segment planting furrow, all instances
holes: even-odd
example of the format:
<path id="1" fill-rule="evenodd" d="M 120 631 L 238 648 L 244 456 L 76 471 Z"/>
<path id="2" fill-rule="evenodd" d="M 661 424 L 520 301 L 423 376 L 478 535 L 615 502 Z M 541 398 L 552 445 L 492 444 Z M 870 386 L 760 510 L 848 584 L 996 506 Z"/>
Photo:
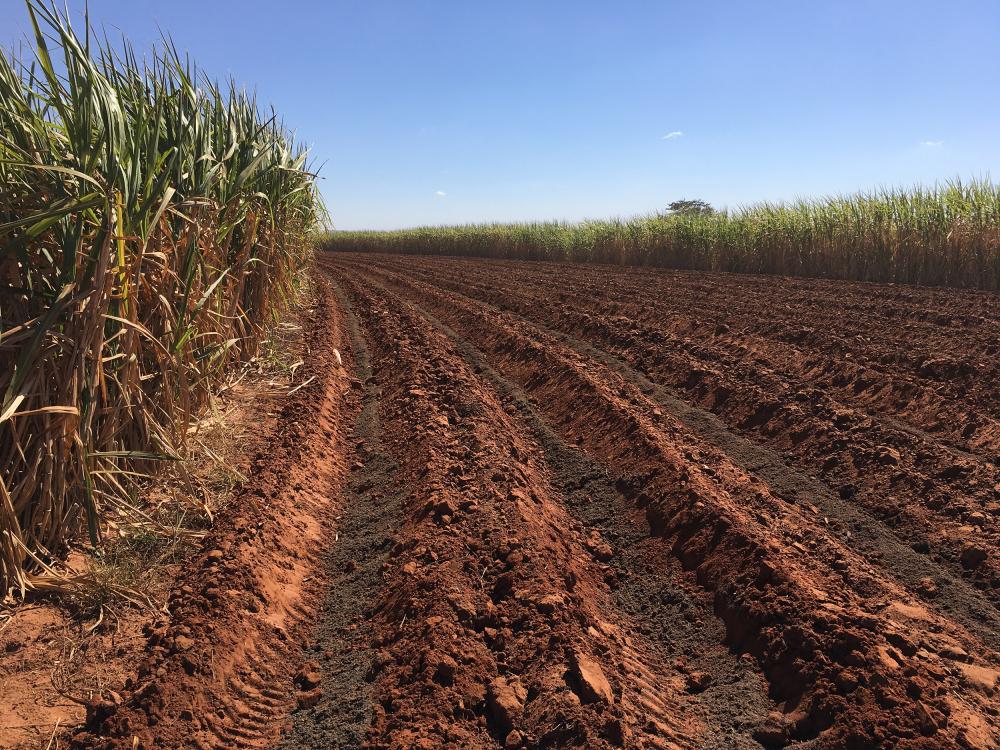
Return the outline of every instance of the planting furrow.
<path id="1" fill-rule="evenodd" d="M 975 634 L 993 649 L 1000 649 L 1000 616 L 994 602 L 938 560 L 917 551 L 907 541 L 897 538 L 899 529 L 886 526 L 809 474 L 793 469 L 765 445 L 753 442 L 731 431 L 713 414 L 683 400 L 673 390 L 653 382 L 623 360 L 589 344 L 531 322 L 533 326 L 555 337 L 578 353 L 615 371 L 679 420 L 703 440 L 721 450 L 740 467 L 766 481 L 774 492 L 786 501 L 802 503 L 840 533 L 845 542 L 916 593 L 925 592 L 928 580 L 934 581 L 935 590 L 927 603 Z"/>
<path id="2" fill-rule="evenodd" d="M 369 675 L 374 682 L 375 712 L 366 743 L 373 747 L 700 747 L 701 722 L 685 705 L 683 675 L 660 658 L 612 602 L 605 566 L 590 548 L 595 544 L 570 517 L 548 479 L 544 455 L 516 418 L 508 415 L 489 386 L 461 359 L 442 334 L 368 285 L 338 274 L 369 341 L 373 382 L 381 391 L 379 414 L 385 449 L 395 463 L 393 482 L 404 491 L 400 526 L 389 551 L 383 583 L 370 608 L 374 655 Z"/>
<path id="3" fill-rule="evenodd" d="M 985 453 L 987 458 L 1000 456 L 1000 407 L 995 398 L 1000 372 L 990 354 L 1000 350 L 995 326 L 963 324 L 945 304 L 936 315 L 956 323 L 945 327 L 871 313 L 857 321 L 829 292 L 808 298 L 809 304 L 798 307 L 787 301 L 796 295 L 787 290 L 783 299 L 768 298 L 751 307 L 741 298 L 730 304 L 719 290 L 689 300 L 678 294 L 660 295 L 650 292 L 637 304 L 634 289 L 617 300 L 606 292 L 598 297 L 603 312 L 650 325 L 690 347 L 700 343 L 726 347 L 730 357 L 747 361 L 761 360 L 790 378 L 801 377 L 851 403 L 878 412 L 891 413 L 921 429 L 933 431 L 937 439 L 964 451 Z M 595 312 L 593 292 L 568 289 L 561 301 L 570 306 Z M 882 296 L 876 287 L 872 296 Z"/>
<path id="4" fill-rule="evenodd" d="M 493 284 L 449 282 L 446 286 L 593 343 L 622 359 L 654 381 L 676 388 L 697 404 L 720 415 L 731 428 L 781 451 L 805 472 L 821 478 L 831 490 L 860 505 L 893 526 L 899 538 L 947 564 L 950 576 L 968 576 L 995 604 L 1000 598 L 1000 560 L 977 557 L 1000 541 L 1000 469 L 986 461 L 953 451 L 928 434 L 907 427 L 897 418 L 868 412 L 836 400 L 815 386 L 806 374 L 799 380 L 785 378 L 758 357 L 734 359 L 730 352 L 741 345 L 726 338 L 695 346 L 655 327 L 643 326 L 621 316 L 593 314 L 594 301 L 589 312 L 508 291 L 500 277 Z M 933 595 L 940 585 L 924 587 Z"/>
<path id="5" fill-rule="evenodd" d="M 957 314 L 951 301 L 962 298 L 955 291 L 935 308 L 922 311 L 892 311 L 891 303 L 895 290 L 872 286 L 870 296 L 878 297 L 881 307 L 855 316 L 838 295 L 846 286 L 797 289 L 793 283 L 770 290 L 768 294 L 753 294 L 758 278 L 738 277 L 745 286 L 726 285 L 726 277 L 713 277 L 711 284 L 680 274 L 669 275 L 670 284 L 656 283 L 661 274 L 647 274 L 643 277 L 616 272 L 595 280 L 578 273 L 562 279 L 554 296 L 559 305 L 654 325 L 661 337 L 666 331 L 676 345 L 690 348 L 703 340 L 745 352 L 747 358 L 766 356 L 771 366 L 809 379 L 817 386 L 837 391 L 839 397 L 910 420 L 918 428 L 930 430 L 959 449 L 984 452 L 987 459 L 1000 456 L 1000 405 L 995 397 L 1000 371 L 993 356 L 1000 350 L 998 319 Z M 489 290 L 497 287 L 483 283 L 483 266 L 468 262 L 443 267 L 438 260 L 425 263 L 425 270 L 439 283 L 445 279 Z M 504 295 L 531 305 L 530 291 L 548 285 L 547 275 L 504 268 L 499 278 Z M 956 412 L 955 404 L 965 404 L 967 408 Z M 399 271 L 400 260 L 391 265 Z"/>
<path id="6" fill-rule="evenodd" d="M 618 489 L 605 467 L 590 460 L 584 453 L 564 442 L 521 388 L 489 366 L 481 352 L 423 309 L 415 311 L 442 332 L 475 372 L 494 386 L 508 412 L 515 415 L 528 427 L 542 451 L 552 481 L 575 520 L 582 522 L 587 530 L 587 548 L 607 564 L 604 575 L 613 592 L 616 605 L 628 615 L 634 629 L 630 638 L 648 638 L 660 652 L 675 658 L 672 684 L 683 683 L 692 710 L 702 717 L 705 728 L 699 739 L 699 748 L 759 748 L 751 734 L 775 707 L 765 696 L 766 686 L 752 659 L 738 659 L 725 645 L 725 627 L 714 615 L 711 597 L 704 593 L 691 573 L 683 570 L 663 539 L 650 535 L 645 515 Z M 651 714 L 665 709 L 658 697 L 661 687 L 634 653 L 623 664 L 632 681 L 638 702 Z M 394 305 L 408 305 L 400 297 L 394 297 Z"/>
<path id="7" fill-rule="evenodd" d="M 912 290 L 871 286 L 865 305 L 850 304 L 852 285 L 782 280 L 780 284 L 758 277 L 711 277 L 657 273 L 629 274 L 618 271 L 595 277 L 586 269 L 561 279 L 555 296 L 560 303 L 593 311 L 595 300 L 605 312 L 668 329 L 682 344 L 706 338 L 740 349 L 776 349 L 770 360 L 870 408 L 885 408 L 963 449 L 985 451 L 988 457 L 1000 457 L 1000 405 L 995 397 L 1000 378 L 994 355 L 1000 350 L 1000 308 L 995 297 L 966 292 L 925 293 L 924 306 L 916 308 L 894 306 L 894 301 Z M 530 269 L 503 268 L 504 292 L 518 294 L 549 283 L 548 274 Z M 427 259 L 423 266 L 440 280 L 452 272 L 466 283 L 482 283 L 482 267 L 469 262 L 443 267 L 440 259 Z M 980 316 L 959 312 L 963 298 L 979 301 Z M 956 414 L 955 403 L 969 407 Z"/>
<path id="8" fill-rule="evenodd" d="M 732 431 L 710 412 L 680 398 L 672 389 L 651 381 L 642 373 L 620 358 L 561 332 L 551 331 L 533 319 L 530 324 L 553 336 L 585 357 L 600 362 L 632 383 L 701 438 L 724 452 L 743 469 L 765 480 L 775 493 L 787 501 L 802 503 L 838 530 L 847 544 L 926 600 L 928 604 L 976 634 L 993 649 L 1000 648 L 1000 618 L 995 599 L 971 585 L 939 557 L 930 555 L 900 531 L 906 531 L 898 521 L 889 526 L 868 514 L 851 498 L 846 498 L 810 474 L 792 468 L 765 445 L 751 441 Z M 406 277 L 395 277 L 398 283 L 406 283 Z"/>
<path id="9" fill-rule="evenodd" d="M 381 389 L 374 383 L 369 348 L 346 295 L 336 283 L 330 283 L 342 312 L 352 351 L 347 365 L 352 373 L 352 399 L 360 391 L 360 407 L 349 435 L 351 472 L 342 493 L 336 532 L 328 541 L 326 593 L 318 624 L 310 639 L 310 659 L 297 678 L 304 694 L 299 697 L 300 709 L 282 740 L 281 746 L 289 749 L 307 747 L 360 747 L 366 740 L 377 700 L 370 676 L 375 632 L 369 618 L 380 591 L 392 535 L 400 529 L 405 492 L 394 485 L 395 463 L 384 447 L 380 415 Z"/>
<path id="10" fill-rule="evenodd" d="M 525 390 L 564 441 L 576 445 L 619 478 L 621 490 L 645 510 L 654 533 L 669 541 L 680 559 L 715 596 L 715 608 L 727 627 L 731 644 L 760 660 L 774 694 L 786 708 L 758 733 L 759 740 L 774 746 L 811 738 L 821 746 L 854 747 L 904 740 L 908 747 L 990 746 L 996 739 L 981 730 L 995 722 L 996 710 L 990 699 L 997 672 L 997 656 L 957 624 L 919 604 L 896 581 L 870 564 L 808 508 L 785 500 L 692 433 L 622 376 L 520 320 L 467 298 L 420 283 L 365 273 L 371 284 L 382 285 L 433 314 L 484 353 L 491 366 Z M 978 685 L 967 677 L 971 672 L 994 676 Z M 365 272 L 354 264 L 351 273 Z"/>

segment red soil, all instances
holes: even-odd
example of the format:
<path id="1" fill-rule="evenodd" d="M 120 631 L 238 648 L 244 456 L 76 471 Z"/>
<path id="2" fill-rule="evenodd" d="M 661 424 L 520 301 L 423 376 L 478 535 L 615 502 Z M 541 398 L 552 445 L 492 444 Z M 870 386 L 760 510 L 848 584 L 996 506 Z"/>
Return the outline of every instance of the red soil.
<path id="1" fill-rule="evenodd" d="M 1000 297 L 988 294 L 816 281 L 548 264 L 330 254 L 317 262 L 323 304 L 311 326 L 313 385 L 293 396 L 241 507 L 219 526 L 200 561 L 178 585 L 169 620 L 150 630 L 151 653 L 118 706 L 98 710 L 79 744 L 124 747 L 212 747 L 555 748 L 1000 748 L 1000 367 Z"/>
<path id="2" fill-rule="evenodd" d="M 263 448 L 250 467 L 251 482 L 216 525 L 201 552 L 178 578 L 168 602 L 170 616 L 147 624 L 147 656 L 120 692 L 126 698 L 120 707 L 108 700 L 90 707 L 88 727 L 73 739 L 76 745 L 103 747 L 266 747 L 279 736 L 285 718 L 296 704 L 295 688 L 286 671 L 301 660 L 301 642 L 307 638 L 324 583 L 316 575 L 332 526 L 334 491 L 345 473 L 343 437 L 336 432 L 350 403 L 348 374 L 334 363 L 335 346 L 340 344 L 340 330 L 327 293 L 320 293 L 320 303 L 307 322 L 311 339 L 305 386 L 289 398 Z"/>

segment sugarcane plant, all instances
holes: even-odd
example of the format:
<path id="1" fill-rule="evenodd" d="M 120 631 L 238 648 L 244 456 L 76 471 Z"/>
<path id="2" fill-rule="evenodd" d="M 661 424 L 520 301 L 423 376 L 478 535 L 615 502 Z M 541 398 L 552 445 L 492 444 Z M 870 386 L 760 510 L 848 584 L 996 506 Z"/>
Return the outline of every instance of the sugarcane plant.
<path id="1" fill-rule="evenodd" d="M 208 79 L 167 40 L 141 61 L 129 45 L 97 38 L 87 18 L 78 34 L 65 14 L 42 0 L 26 0 L 34 37 L 24 51 L 0 53 L 0 595 L 21 594 L 46 582 L 67 542 L 79 535 L 97 548 L 106 519 L 115 514 L 143 515 L 136 483 L 162 463 L 184 455 L 188 429 L 230 367 L 254 355 L 268 327 L 288 306 L 295 280 L 310 256 L 309 236 L 324 214 L 306 152 L 274 113 L 262 110 L 252 93 Z"/>
<path id="2" fill-rule="evenodd" d="M 955 180 L 928 188 L 890 189 L 783 204 L 760 203 L 730 211 L 690 211 L 665 213 L 622 220 L 422 227 L 392 231 L 330 231 L 322 241 L 326 250 L 456 255 L 646 265 L 683 269 L 810 276 L 864 281 L 910 283 L 1000 289 L 1000 187 L 984 178 L 969 181 Z"/>

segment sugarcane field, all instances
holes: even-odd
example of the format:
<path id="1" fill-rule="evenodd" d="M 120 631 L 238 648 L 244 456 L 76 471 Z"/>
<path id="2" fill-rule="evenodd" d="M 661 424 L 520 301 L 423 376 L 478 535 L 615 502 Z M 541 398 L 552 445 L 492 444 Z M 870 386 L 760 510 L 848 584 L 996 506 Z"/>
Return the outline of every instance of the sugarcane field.
<path id="1" fill-rule="evenodd" d="M 826 4 L 534 3 L 290 2 L 283 7 L 181 0 L 168 8 L 119 0 L 6 0 L 0 11 L 0 750 L 319 749 L 1000 750 L 1000 186 L 988 173 L 1000 164 L 1000 107 L 981 96 L 1000 76 L 989 41 L 1000 27 L 1000 9 L 983 0 L 945 9 L 928 1 Z"/>

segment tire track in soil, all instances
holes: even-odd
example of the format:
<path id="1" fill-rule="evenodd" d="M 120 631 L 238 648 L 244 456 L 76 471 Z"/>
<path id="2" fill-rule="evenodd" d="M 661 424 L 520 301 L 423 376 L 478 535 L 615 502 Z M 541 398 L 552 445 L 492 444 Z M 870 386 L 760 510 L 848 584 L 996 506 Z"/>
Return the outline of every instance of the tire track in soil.
<path id="1" fill-rule="evenodd" d="M 337 519 L 337 531 L 328 553 L 329 586 L 317 629 L 309 648 L 314 658 L 301 670 L 300 685 L 304 676 L 319 672 L 322 687 L 313 687 L 318 677 L 306 676 L 310 692 L 299 697 L 300 709 L 279 746 L 288 750 L 310 747 L 355 748 L 363 745 L 372 721 L 375 693 L 371 675 L 374 634 L 369 617 L 382 583 L 382 568 L 390 558 L 388 552 L 403 509 L 404 493 L 394 486 L 395 462 L 383 449 L 379 409 L 381 388 L 373 382 L 369 350 L 347 298 L 335 280 L 330 282 L 350 340 L 354 390 L 361 389 L 360 407 L 349 439 L 353 446 L 349 461 L 352 469 L 343 493 L 341 514 Z"/>
<path id="2" fill-rule="evenodd" d="M 106 750 L 265 748 L 273 745 L 296 702 L 292 675 L 302 659 L 301 643 L 308 637 L 325 581 L 322 573 L 326 539 L 334 532 L 332 500 L 346 475 L 345 450 L 339 428 L 344 415 L 346 383 L 336 361 L 335 348 L 343 346 L 340 321 L 325 283 L 318 281 L 315 307 L 305 316 L 307 354 L 299 391 L 282 399 L 280 416 L 251 463 L 251 476 L 232 503 L 224 509 L 196 555 L 177 578 L 168 600 L 168 610 L 147 626 L 148 654 L 122 690 L 121 704 L 103 702 L 88 712 L 88 726 L 73 737 L 72 747 Z"/>
<path id="3" fill-rule="evenodd" d="M 485 347 L 494 367 L 499 364 L 536 398 L 565 435 L 575 436 L 589 454 L 601 456 L 601 462 L 638 472 L 625 490 L 648 513 L 655 532 L 674 541 L 674 550 L 686 566 L 697 568 L 699 581 L 715 594 L 716 607 L 735 641 L 762 660 L 775 694 L 789 701 L 785 716 L 776 716 L 773 728 L 756 736 L 770 746 L 785 746 L 792 738 L 816 737 L 823 747 L 868 747 L 873 743 L 914 747 L 995 747 L 996 738 L 990 728 L 998 710 L 984 697 L 991 695 L 998 672 L 966 654 L 958 644 L 969 643 L 967 634 L 923 608 L 909 604 L 911 598 L 801 509 L 783 502 L 716 451 L 696 447 L 637 388 L 546 336 L 525 337 L 523 321 L 511 328 L 503 316 L 467 299 L 403 279 L 397 285 L 424 308 L 426 303 L 465 336 Z M 991 665 L 996 654 L 979 653 Z M 893 674 L 901 670 L 907 677 L 905 683 Z M 354 274 L 372 275 L 353 267 Z"/>
<path id="4" fill-rule="evenodd" d="M 933 601 L 927 605 L 944 613 L 975 634 L 992 649 L 1000 650 L 1000 605 L 985 592 L 973 586 L 959 574 L 956 565 L 919 552 L 883 521 L 856 504 L 843 499 L 821 480 L 792 466 L 773 450 L 732 431 L 720 417 L 688 401 L 673 387 L 651 380 L 649 376 L 621 358 L 590 341 L 583 340 L 485 300 L 471 297 L 489 309 L 505 314 L 559 341 L 581 355 L 600 363 L 634 385 L 703 440 L 719 449 L 744 470 L 761 478 L 785 501 L 815 507 L 825 523 L 838 532 L 845 543 L 900 581 L 912 592 L 919 592 L 930 579 L 936 587 Z"/>
<path id="5" fill-rule="evenodd" d="M 553 482 L 571 513 L 610 545 L 607 561 L 614 570 L 612 587 L 616 604 L 624 611 L 642 635 L 663 655 L 673 659 L 691 696 L 689 700 L 707 727 L 698 740 L 703 750 L 752 749 L 761 747 L 750 735 L 777 706 L 766 697 L 767 683 L 753 659 L 743 659 L 723 645 L 726 639 L 725 627 L 714 616 L 711 599 L 698 588 L 660 539 L 651 536 L 645 516 L 636 514 L 631 502 L 618 491 L 608 469 L 589 459 L 583 452 L 567 445 L 534 406 L 523 389 L 494 370 L 480 351 L 425 309 L 415 308 L 416 312 L 445 334 L 475 372 L 491 383 L 504 398 L 504 403 L 526 423 L 542 450 Z M 653 693 L 658 686 L 646 684 L 643 688 Z"/>

